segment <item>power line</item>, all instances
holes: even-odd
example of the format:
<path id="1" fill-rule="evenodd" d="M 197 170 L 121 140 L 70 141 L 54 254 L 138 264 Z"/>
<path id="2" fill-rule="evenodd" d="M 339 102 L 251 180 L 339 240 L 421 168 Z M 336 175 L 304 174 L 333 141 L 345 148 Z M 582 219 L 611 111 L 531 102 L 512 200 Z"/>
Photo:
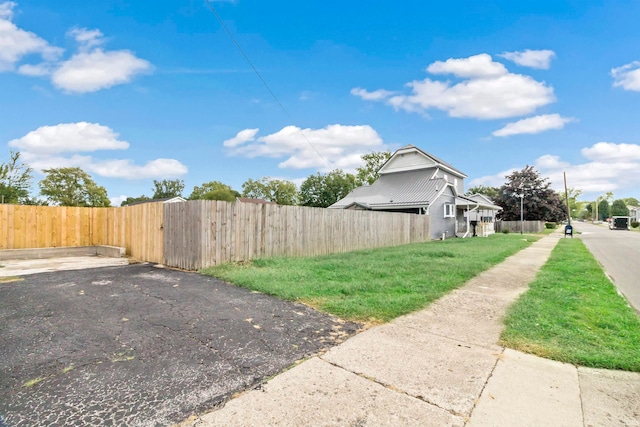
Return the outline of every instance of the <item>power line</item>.
<path id="1" fill-rule="evenodd" d="M 210 0 L 205 0 L 210 10 L 213 12 L 220 24 L 236 47 L 272 97 L 276 102 L 291 122 L 294 122 L 294 119 L 281 102 L 252 62 L 249 57 L 226 25 Z M 298 128 L 300 133 L 306 141 L 326 164 L 330 166 L 330 163 L 318 150 L 311 142 L 300 128 Z"/>

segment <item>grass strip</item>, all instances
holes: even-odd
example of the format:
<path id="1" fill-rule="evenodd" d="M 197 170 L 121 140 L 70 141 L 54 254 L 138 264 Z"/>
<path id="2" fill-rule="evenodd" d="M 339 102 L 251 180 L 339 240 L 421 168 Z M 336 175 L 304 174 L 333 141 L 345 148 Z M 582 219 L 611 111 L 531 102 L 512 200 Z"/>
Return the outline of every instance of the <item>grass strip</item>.
<path id="1" fill-rule="evenodd" d="M 618 293 L 599 265 L 584 245 L 580 239 L 562 239 L 553 251 L 549 260 L 541 270 L 529 289 L 508 311 L 506 318 L 506 327 L 501 336 L 501 345 L 547 358 L 583 366 L 640 372 L 640 318 L 637 314 Z"/>
<path id="2" fill-rule="evenodd" d="M 380 323 L 422 308 L 451 290 L 459 287 L 473 277 L 529 245 L 541 237 L 532 235 L 499 234 L 484 238 L 453 239 L 314 257 L 258 259 L 246 264 L 226 264 L 201 270 L 203 274 L 214 276 L 241 286 L 292 301 L 299 301 L 318 309 L 349 320 Z"/>

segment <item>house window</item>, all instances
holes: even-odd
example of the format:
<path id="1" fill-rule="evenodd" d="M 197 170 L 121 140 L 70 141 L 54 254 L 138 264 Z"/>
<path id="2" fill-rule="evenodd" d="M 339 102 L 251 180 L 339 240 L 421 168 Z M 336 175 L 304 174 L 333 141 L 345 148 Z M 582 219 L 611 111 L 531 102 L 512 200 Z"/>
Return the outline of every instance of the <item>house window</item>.
<path id="1" fill-rule="evenodd" d="M 451 217 L 455 217 L 455 205 L 453 204 L 445 204 L 444 207 L 444 217 L 447 218 Z"/>

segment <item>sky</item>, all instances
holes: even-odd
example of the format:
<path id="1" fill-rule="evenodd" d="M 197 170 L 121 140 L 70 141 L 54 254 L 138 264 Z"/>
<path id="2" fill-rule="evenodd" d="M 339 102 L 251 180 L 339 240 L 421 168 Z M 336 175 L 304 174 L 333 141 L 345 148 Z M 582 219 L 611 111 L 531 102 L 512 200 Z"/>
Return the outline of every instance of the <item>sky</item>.
<path id="1" fill-rule="evenodd" d="M 186 0 L 158 1 L 0 0 L 0 161 L 7 161 L 11 150 L 20 151 L 24 161 L 35 169 L 35 183 L 44 177 L 41 169 L 79 165 L 106 189 L 115 205 L 128 196 L 152 195 L 153 179 L 184 179 L 186 197 L 196 185 L 217 179 L 241 191 L 242 182 L 267 176 L 301 183 L 309 175 L 338 168 L 353 172 L 362 154 L 414 145 L 450 163 L 468 176 L 465 186 L 504 184 L 506 175 L 531 164 L 559 190 L 563 188 L 563 171 L 569 187 L 582 190 L 585 201 L 612 191 L 615 198 L 640 197 L 640 60 L 639 1 L 514 1 L 338 1 Z"/>

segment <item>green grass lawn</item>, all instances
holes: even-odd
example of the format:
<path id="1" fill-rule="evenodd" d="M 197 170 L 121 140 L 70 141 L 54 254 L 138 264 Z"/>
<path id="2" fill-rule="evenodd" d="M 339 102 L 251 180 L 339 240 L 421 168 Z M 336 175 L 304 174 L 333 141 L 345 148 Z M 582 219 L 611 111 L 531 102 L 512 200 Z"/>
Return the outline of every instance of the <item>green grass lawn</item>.
<path id="1" fill-rule="evenodd" d="M 263 259 L 244 264 L 227 264 L 201 270 L 203 274 L 215 276 L 238 285 L 288 300 L 299 301 L 326 312 L 334 314 L 348 320 L 372 322 L 384 322 L 426 306 L 449 291 L 460 286 L 473 277 L 541 238 L 533 235 L 498 234 L 485 238 L 453 239 L 423 243 L 307 258 L 281 258 Z"/>
<path id="2" fill-rule="evenodd" d="M 509 309 L 506 319 L 506 328 L 501 335 L 501 345 L 555 360 L 591 367 L 640 371 L 640 318 L 618 293 L 580 239 L 562 239 L 554 250 L 548 262 L 542 269 L 528 291 Z"/>

